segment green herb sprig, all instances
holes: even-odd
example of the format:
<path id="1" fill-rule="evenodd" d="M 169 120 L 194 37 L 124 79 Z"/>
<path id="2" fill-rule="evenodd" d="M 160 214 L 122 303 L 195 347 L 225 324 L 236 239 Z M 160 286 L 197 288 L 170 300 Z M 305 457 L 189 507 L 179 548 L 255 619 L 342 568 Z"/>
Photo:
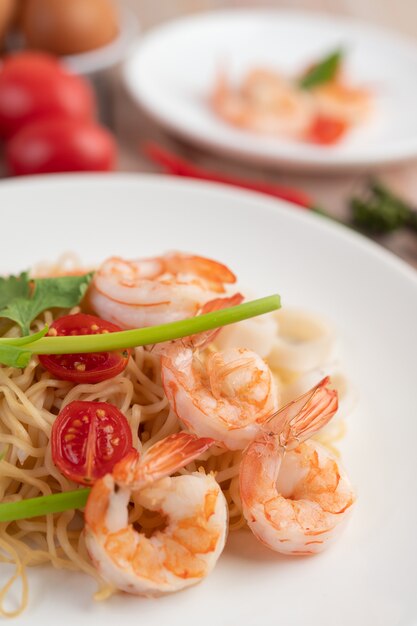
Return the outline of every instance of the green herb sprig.
<path id="1" fill-rule="evenodd" d="M 350 208 L 352 216 L 352 222 L 358 228 L 370 234 L 384 234 L 396 231 L 401 228 L 407 228 L 417 232 L 417 211 L 412 208 L 409 204 L 389 189 L 379 181 L 373 179 L 369 183 L 365 191 L 362 195 L 356 196 L 350 199 Z"/>
<path id="2" fill-rule="evenodd" d="M 343 50 L 337 49 L 326 56 L 320 61 L 312 66 L 299 80 L 299 86 L 304 89 L 310 89 L 330 81 L 334 79 L 338 72 L 342 62 L 344 54 Z"/>
<path id="3" fill-rule="evenodd" d="M 28 272 L 24 272 L 17 276 L 11 276 L 4 278 L 0 278 L 0 318 L 6 318 L 18 324 L 22 331 L 23 335 L 28 335 L 30 331 L 30 323 L 44 310 L 52 308 L 70 308 L 79 304 L 85 294 L 93 275 L 89 273 L 78 276 L 65 276 L 49 278 L 30 278 Z"/>

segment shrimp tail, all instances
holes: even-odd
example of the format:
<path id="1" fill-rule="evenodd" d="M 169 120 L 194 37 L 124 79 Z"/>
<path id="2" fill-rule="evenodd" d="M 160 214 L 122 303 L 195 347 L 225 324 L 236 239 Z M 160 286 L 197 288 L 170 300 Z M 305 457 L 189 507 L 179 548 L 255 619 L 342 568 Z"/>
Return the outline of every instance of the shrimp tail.
<path id="1" fill-rule="evenodd" d="M 290 402 L 269 419 L 265 424 L 264 429 L 279 436 L 280 444 L 287 449 L 292 449 L 312 436 L 329 422 L 338 409 L 338 395 L 336 390 L 332 390 L 327 387 L 330 382 L 330 378 L 325 376 L 317 385 L 294 401 Z"/>
<path id="2" fill-rule="evenodd" d="M 134 490 L 142 489 L 143 487 L 177 471 L 205 452 L 215 441 L 210 438 L 200 438 L 192 434 L 181 432 L 172 435 L 156 443 L 141 458 L 136 452 L 129 455 L 114 467 L 113 476 L 119 486 L 129 486 Z"/>
<path id="3" fill-rule="evenodd" d="M 112 474 L 115 481 L 118 485 L 128 485 L 131 480 L 132 480 L 139 462 L 140 456 L 139 452 L 133 449 L 125 456 L 125 457 L 114 466 Z"/>

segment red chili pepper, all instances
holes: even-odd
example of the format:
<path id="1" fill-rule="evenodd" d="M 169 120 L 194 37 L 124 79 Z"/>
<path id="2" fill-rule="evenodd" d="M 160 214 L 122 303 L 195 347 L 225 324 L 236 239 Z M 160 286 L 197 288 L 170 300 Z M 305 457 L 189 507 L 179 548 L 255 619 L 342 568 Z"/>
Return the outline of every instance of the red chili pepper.
<path id="1" fill-rule="evenodd" d="M 144 153 L 154 162 L 161 166 L 168 172 L 174 175 L 196 179 L 222 183 L 266 194 L 298 205 L 305 208 L 314 208 L 314 203 L 310 197 L 305 193 L 293 188 L 262 182 L 250 182 L 237 178 L 226 176 L 197 167 L 183 159 L 175 155 L 153 142 L 149 142 L 144 145 Z"/>

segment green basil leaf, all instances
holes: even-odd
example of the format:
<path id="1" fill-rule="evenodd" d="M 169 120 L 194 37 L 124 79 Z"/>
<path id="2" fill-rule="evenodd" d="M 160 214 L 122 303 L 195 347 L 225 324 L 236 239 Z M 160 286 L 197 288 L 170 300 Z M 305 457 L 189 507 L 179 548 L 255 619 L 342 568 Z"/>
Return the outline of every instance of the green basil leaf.
<path id="1" fill-rule="evenodd" d="M 313 66 L 302 76 L 299 82 L 299 86 L 304 89 L 310 89 L 327 82 L 331 81 L 336 75 L 340 67 L 343 56 L 343 51 L 339 49 L 334 51 L 328 55 L 319 62 Z"/>

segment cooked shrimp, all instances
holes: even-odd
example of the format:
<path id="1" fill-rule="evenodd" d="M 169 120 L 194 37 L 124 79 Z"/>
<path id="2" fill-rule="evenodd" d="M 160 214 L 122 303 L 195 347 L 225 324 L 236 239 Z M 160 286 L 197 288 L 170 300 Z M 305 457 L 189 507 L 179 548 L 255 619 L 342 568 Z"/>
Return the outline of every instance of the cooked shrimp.
<path id="1" fill-rule="evenodd" d="M 218 75 L 212 98 L 212 105 L 215 112 L 226 121 L 238 127 L 258 131 L 264 133 L 278 134 L 286 136 L 301 137 L 306 133 L 311 123 L 312 102 L 309 94 L 300 90 L 289 81 L 269 70 L 255 69 L 247 75 L 240 89 L 233 88 L 223 72 Z"/>
<path id="2" fill-rule="evenodd" d="M 178 433 L 152 446 L 142 459 L 133 453 L 119 463 L 112 474 L 108 474 L 94 485 L 86 505 L 85 520 L 86 543 L 90 556 L 104 579 L 119 589 L 133 594 L 153 596 L 176 591 L 199 582 L 213 569 L 224 547 L 227 531 L 228 510 L 226 501 L 220 488 L 213 476 L 199 472 L 173 477 L 169 476 L 205 451 L 214 442 L 184 433 Z M 128 521 L 128 506 L 131 496 L 139 504 L 153 511 L 159 511 L 166 519 L 166 529 L 155 531 L 151 538 L 138 531 Z"/>
<path id="3" fill-rule="evenodd" d="M 163 387 L 171 406 L 181 421 L 193 432 L 201 436 L 211 437 L 230 450 L 242 449 L 255 437 L 264 421 L 268 419 L 279 407 L 279 396 L 275 380 L 265 361 L 252 351 L 242 348 L 234 348 L 219 352 L 201 352 L 176 342 L 161 359 Z"/>
<path id="4" fill-rule="evenodd" d="M 329 379 L 325 379 L 313 389 L 285 407 L 265 425 L 265 429 L 248 447 L 243 456 L 240 471 L 240 490 L 244 515 L 250 528 L 258 539 L 272 550 L 293 555 L 302 555 L 320 552 L 337 536 L 355 499 L 351 485 L 338 460 L 325 448 L 316 442 L 305 440 L 328 422 L 337 410 L 337 393 L 326 388 Z"/>
<path id="5" fill-rule="evenodd" d="M 314 90 L 314 96 L 318 112 L 327 117 L 338 119 L 343 121 L 350 125 L 360 123 L 368 116 L 371 106 L 371 101 L 369 91 L 364 88 L 358 87 L 352 87 L 336 80 L 327 83 L 318 87 Z"/>
<path id="6" fill-rule="evenodd" d="M 100 316 L 125 328 L 134 328 L 160 324 L 194 316 L 202 305 L 225 291 L 224 285 L 234 283 L 236 279 L 235 275 L 225 266 L 211 259 L 178 253 L 172 253 L 159 257 L 129 261 L 115 257 L 110 258 L 104 262 L 95 274 L 89 293 L 89 303 Z"/>

